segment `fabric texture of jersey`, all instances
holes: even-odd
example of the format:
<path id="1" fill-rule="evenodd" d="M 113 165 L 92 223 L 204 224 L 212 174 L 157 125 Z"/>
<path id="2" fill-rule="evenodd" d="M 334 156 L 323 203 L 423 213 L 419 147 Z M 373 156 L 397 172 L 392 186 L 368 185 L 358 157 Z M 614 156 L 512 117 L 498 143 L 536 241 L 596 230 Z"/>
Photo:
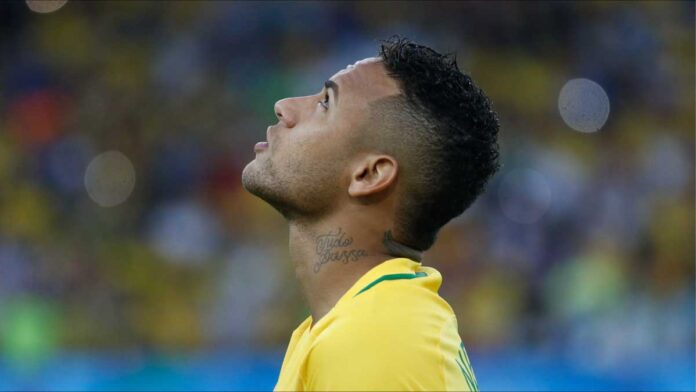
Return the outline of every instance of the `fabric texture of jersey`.
<path id="1" fill-rule="evenodd" d="M 477 383 L 465 349 L 458 333 L 456 317 L 449 304 L 437 294 L 442 281 L 441 274 L 435 269 L 406 258 L 396 258 L 385 261 L 368 271 L 343 295 L 331 310 L 314 325 L 310 316 L 301 323 L 293 333 L 283 361 L 278 381 L 275 387 L 275 391 L 320 390 L 444 390 L 477 391 Z"/>

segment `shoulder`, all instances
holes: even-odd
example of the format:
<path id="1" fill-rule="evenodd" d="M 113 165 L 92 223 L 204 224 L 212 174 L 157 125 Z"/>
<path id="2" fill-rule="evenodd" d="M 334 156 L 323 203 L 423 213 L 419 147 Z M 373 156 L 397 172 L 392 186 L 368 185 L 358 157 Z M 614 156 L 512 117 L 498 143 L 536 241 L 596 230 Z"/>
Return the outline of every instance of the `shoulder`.
<path id="1" fill-rule="evenodd" d="M 308 375 L 309 385 L 322 389 L 333 389 L 337 386 L 349 386 L 354 389 L 443 389 L 443 364 L 441 350 L 442 330 L 451 321 L 451 310 L 444 300 L 434 293 L 419 288 L 404 281 L 395 280 L 384 284 L 380 283 L 361 293 L 340 309 L 317 338 L 308 357 Z"/>
<path id="2" fill-rule="evenodd" d="M 363 287 L 344 307 L 341 311 L 341 316 L 352 321 L 363 322 L 387 326 L 397 324 L 404 328 L 404 323 L 420 330 L 445 323 L 453 315 L 452 307 L 437 293 L 442 279 L 438 271 L 433 270 L 426 272 L 419 272 L 415 274 L 390 274 L 382 276 Z"/>

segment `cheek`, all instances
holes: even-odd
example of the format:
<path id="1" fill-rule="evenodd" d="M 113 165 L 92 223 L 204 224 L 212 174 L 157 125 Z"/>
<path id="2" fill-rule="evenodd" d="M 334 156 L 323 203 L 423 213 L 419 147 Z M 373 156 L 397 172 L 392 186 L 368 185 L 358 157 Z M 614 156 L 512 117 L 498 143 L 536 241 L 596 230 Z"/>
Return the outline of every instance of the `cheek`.
<path id="1" fill-rule="evenodd" d="M 346 138 L 346 130 L 342 127 L 319 125 L 314 126 L 309 124 L 301 129 L 296 129 L 292 131 L 279 141 L 271 153 L 275 164 L 283 166 L 288 175 L 301 175 L 311 173 L 316 176 L 320 175 L 323 177 L 329 175 L 335 177 L 335 181 L 339 180 L 348 157 L 353 150 Z"/>
<path id="2" fill-rule="evenodd" d="M 333 163 L 331 147 L 325 143 L 318 143 L 314 141 L 308 141 L 306 142 L 297 144 L 294 148 L 288 150 L 286 157 L 293 169 L 300 173 L 307 172 L 316 171 L 316 169 L 325 168 L 329 166 Z"/>
<path id="3" fill-rule="evenodd" d="M 339 143 L 335 135 L 330 135 L 332 130 L 318 128 L 316 129 L 306 129 L 291 131 L 297 133 L 286 135 L 277 146 L 277 150 L 272 152 L 287 161 L 302 161 L 314 163 L 328 159 L 335 155 L 334 151 Z"/>
<path id="4" fill-rule="evenodd" d="M 296 181 L 304 184 L 313 183 L 317 186 L 324 184 L 335 187 L 340 180 L 345 161 L 341 153 L 342 149 L 340 144 L 336 141 L 330 140 L 320 140 L 312 139 L 297 144 L 286 150 L 283 157 L 283 163 L 289 177 L 294 177 Z"/>

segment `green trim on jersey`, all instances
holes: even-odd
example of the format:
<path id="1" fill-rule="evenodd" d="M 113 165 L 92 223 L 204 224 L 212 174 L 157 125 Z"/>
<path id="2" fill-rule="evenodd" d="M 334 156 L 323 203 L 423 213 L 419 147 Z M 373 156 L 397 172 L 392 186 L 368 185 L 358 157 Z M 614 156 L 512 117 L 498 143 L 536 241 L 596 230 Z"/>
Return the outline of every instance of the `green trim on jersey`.
<path id="1" fill-rule="evenodd" d="M 366 291 L 382 281 L 389 280 L 411 279 L 421 277 L 427 276 L 427 273 L 423 272 L 416 272 L 415 274 L 403 273 L 392 274 L 384 275 L 369 284 L 362 289 L 354 295 L 354 297 Z"/>
<path id="2" fill-rule="evenodd" d="M 478 392 L 478 387 L 476 379 L 463 343 L 462 341 L 460 344 L 460 349 L 457 353 L 459 358 L 455 357 L 455 361 L 459 367 L 469 387 L 472 392 Z"/>

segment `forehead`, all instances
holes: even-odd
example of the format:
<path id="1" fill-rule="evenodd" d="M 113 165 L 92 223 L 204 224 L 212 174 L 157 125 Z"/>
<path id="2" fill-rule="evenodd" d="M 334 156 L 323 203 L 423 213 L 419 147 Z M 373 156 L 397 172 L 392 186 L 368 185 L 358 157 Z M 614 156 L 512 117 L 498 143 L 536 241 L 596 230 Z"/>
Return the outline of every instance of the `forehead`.
<path id="1" fill-rule="evenodd" d="M 340 86 L 341 96 L 343 96 L 343 90 L 349 95 L 367 102 L 388 96 L 395 95 L 400 93 L 399 87 L 396 81 L 388 75 L 381 58 L 377 57 L 370 57 L 358 61 L 339 71 L 330 78 Z"/>

